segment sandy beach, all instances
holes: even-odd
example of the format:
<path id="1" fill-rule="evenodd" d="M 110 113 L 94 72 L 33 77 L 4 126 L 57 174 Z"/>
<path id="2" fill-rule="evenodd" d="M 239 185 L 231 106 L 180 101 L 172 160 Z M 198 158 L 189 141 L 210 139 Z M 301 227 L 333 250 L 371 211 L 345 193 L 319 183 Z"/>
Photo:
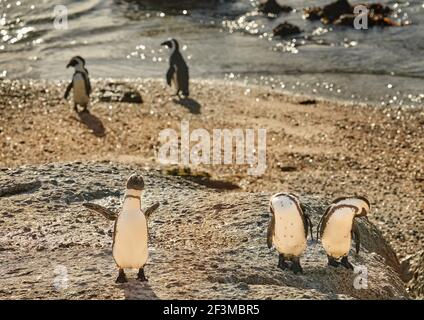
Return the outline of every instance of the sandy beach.
<path id="1" fill-rule="evenodd" d="M 371 201 L 372 211 L 369 218 L 380 229 L 395 251 L 400 260 L 407 258 L 415 268 L 424 243 L 424 167 L 424 111 L 416 109 L 394 108 L 378 108 L 362 105 L 343 105 L 335 102 L 317 101 L 299 96 L 288 96 L 271 88 L 247 86 L 234 82 L 192 81 L 192 99 L 181 102 L 172 97 L 162 80 L 93 80 L 94 91 L 90 114 L 76 114 L 69 103 L 62 99 L 66 83 L 23 80 L 19 81 L 3 80 L 0 85 L 0 167 L 13 168 L 23 165 L 75 161 L 106 160 L 128 164 L 136 164 L 146 169 L 158 169 L 168 173 L 183 172 L 182 168 L 168 167 L 157 163 L 157 154 L 160 144 L 158 138 L 160 130 L 172 128 L 179 132 L 182 120 L 189 120 L 190 130 L 201 128 L 211 131 L 217 128 L 267 129 L 267 169 L 265 174 L 257 177 L 247 175 L 246 165 L 205 165 L 189 168 L 192 176 L 210 175 L 211 180 L 225 183 L 222 192 L 229 186 L 241 192 L 268 192 L 287 191 L 330 199 L 347 194 L 363 194 Z M 106 102 L 100 89 L 110 83 L 119 83 L 141 94 L 144 103 Z"/>

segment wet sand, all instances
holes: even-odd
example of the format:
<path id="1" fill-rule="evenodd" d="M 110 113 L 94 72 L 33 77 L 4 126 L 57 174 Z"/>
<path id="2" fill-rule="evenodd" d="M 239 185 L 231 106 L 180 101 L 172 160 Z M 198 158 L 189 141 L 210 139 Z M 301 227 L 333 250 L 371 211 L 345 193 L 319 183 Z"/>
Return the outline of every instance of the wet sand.
<path id="1" fill-rule="evenodd" d="M 161 129 L 174 128 L 179 133 L 181 120 L 189 120 L 191 130 L 198 128 L 208 129 L 263 128 L 267 129 L 267 169 L 264 175 L 257 177 L 247 175 L 247 166 L 222 165 L 191 167 L 192 172 L 207 172 L 213 179 L 228 181 L 238 185 L 242 191 L 266 192 L 289 191 L 307 195 L 314 195 L 331 199 L 341 195 L 358 193 L 368 197 L 372 205 L 371 221 L 375 223 L 394 248 L 400 260 L 411 255 L 413 265 L 422 250 L 424 241 L 424 112 L 416 109 L 382 108 L 354 105 L 343 105 L 332 102 L 307 102 L 305 97 L 291 97 L 270 89 L 261 87 L 248 87 L 235 83 L 192 81 L 192 99 L 181 103 L 170 96 L 172 92 L 159 80 L 130 80 L 125 83 L 141 93 L 144 104 L 135 104 L 98 101 L 103 94 L 99 91 L 106 83 L 118 81 L 97 80 L 92 82 L 95 89 L 90 114 L 77 114 L 72 111 L 72 106 L 61 98 L 66 84 L 61 82 L 23 81 L 3 81 L 0 85 L 0 167 L 16 167 L 22 165 L 72 161 L 105 160 L 141 164 L 147 168 L 170 169 L 161 165 L 155 160 L 159 146 L 158 135 Z"/>

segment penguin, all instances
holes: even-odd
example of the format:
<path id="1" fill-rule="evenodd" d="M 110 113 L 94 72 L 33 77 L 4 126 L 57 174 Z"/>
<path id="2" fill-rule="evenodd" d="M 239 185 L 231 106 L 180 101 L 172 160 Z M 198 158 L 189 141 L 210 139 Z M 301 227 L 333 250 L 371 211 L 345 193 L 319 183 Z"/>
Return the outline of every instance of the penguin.
<path id="1" fill-rule="evenodd" d="M 69 62 L 66 67 L 73 67 L 75 71 L 73 75 L 72 80 L 69 84 L 63 97 L 67 100 L 70 90 L 73 89 L 74 106 L 74 110 L 78 113 L 78 105 L 84 107 L 83 111 L 87 111 L 88 105 L 89 105 L 90 95 L 92 90 L 89 78 L 88 71 L 85 67 L 85 60 L 79 56 L 74 56 Z"/>
<path id="2" fill-rule="evenodd" d="M 100 205 L 92 203 L 83 203 L 84 207 L 102 214 L 107 220 L 115 220 L 113 236 L 112 254 L 119 271 L 116 283 L 125 283 L 127 280 L 124 269 L 138 269 L 137 279 L 142 282 L 147 281 L 144 271 L 144 267 L 148 258 L 148 231 L 147 220 L 154 211 L 159 207 L 159 203 L 156 203 L 145 210 L 141 210 L 141 194 L 144 189 L 144 181 L 141 175 L 132 174 L 127 181 L 126 190 L 122 210 L 118 213 L 113 211 Z"/>
<path id="3" fill-rule="evenodd" d="M 124 199 L 123 207 L 119 215 L 115 221 L 113 236 L 112 254 L 116 264 L 119 269 L 119 273 L 116 283 L 125 283 L 127 280 L 124 269 L 139 269 L 137 279 L 143 282 L 148 281 L 143 270 L 148 258 L 148 231 L 147 220 L 141 209 L 141 194 L 144 189 L 144 181 L 142 177 L 134 174 L 130 176 L 127 182 L 126 191 Z"/>
<path id="4" fill-rule="evenodd" d="M 172 81 L 177 90 L 175 95 L 178 96 L 181 92 L 184 97 L 189 97 L 189 69 L 184 59 L 179 50 L 179 45 L 178 41 L 174 39 L 171 39 L 160 44 L 163 46 L 165 46 L 173 50 L 172 51 L 169 60 L 170 64 L 169 68 L 166 74 L 166 80 L 168 85 L 171 86 Z"/>
<path id="5" fill-rule="evenodd" d="M 335 199 L 328 207 L 321 219 L 317 228 L 317 242 L 320 236 L 324 248 L 327 254 L 328 262 L 329 266 L 337 267 L 340 265 L 348 269 L 353 269 L 353 265 L 348 260 L 348 255 L 351 247 L 352 237 L 355 241 L 355 245 L 356 253 L 359 254 L 360 250 L 360 236 L 358 227 L 354 220 L 359 217 L 366 217 L 370 210 L 370 202 L 364 196 L 354 196 L 350 197 L 343 197 Z"/>
<path id="6" fill-rule="evenodd" d="M 279 253 L 279 258 L 278 267 L 284 270 L 288 269 L 292 270 L 295 274 L 299 273 L 303 273 L 299 258 L 306 248 L 307 244 L 308 228 L 310 229 L 311 236 L 313 240 L 312 229 L 312 224 L 308 215 L 304 213 L 304 207 L 295 195 L 283 193 L 274 194 L 270 199 L 270 210 L 272 215 L 269 224 L 267 234 L 267 242 L 268 248 L 272 248 L 273 243 Z M 287 264 L 286 259 L 291 261 L 291 267 Z"/>

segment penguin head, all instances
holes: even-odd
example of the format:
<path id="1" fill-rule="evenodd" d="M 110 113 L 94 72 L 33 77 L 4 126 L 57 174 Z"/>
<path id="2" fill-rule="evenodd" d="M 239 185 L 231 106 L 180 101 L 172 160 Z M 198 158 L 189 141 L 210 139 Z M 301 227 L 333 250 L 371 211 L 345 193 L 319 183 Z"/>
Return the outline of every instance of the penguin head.
<path id="1" fill-rule="evenodd" d="M 354 195 L 356 196 L 346 197 L 341 197 L 336 199 L 331 203 L 334 204 L 346 204 L 353 205 L 359 209 L 355 215 L 357 217 L 366 217 L 370 210 L 370 203 L 368 199 L 363 196 Z"/>
<path id="2" fill-rule="evenodd" d="M 127 189 L 130 190 L 135 190 L 140 191 L 144 190 L 144 181 L 141 175 L 134 174 L 130 176 L 127 181 Z"/>
<path id="3" fill-rule="evenodd" d="M 77 67 L 84 68 L 85 66 L 85 60 L 80 56 L 74 56 L 69 62 L 66 67 L 68 68 L 70 67 L 79 68 Z"/>
<path id="4" fill-rule="evenodd" d="M 270 209 L 273 214 L 283 214 L 285 213 L 287 209 L 291 209 L 296 206 L 297 210 L 301 210 L 300 208 L 300 204 L 298 198 L 293 194 L 282 193 L 278 193 L 274 195 L 273 195 L 270 200 Z"/>
<path id="5" fill-rule="evenodd" d="M 357 196 L 354 198 L 356 198 L 360 205 L 360 212 L 355 216 L 362 217 L 360 216 L 366 217 L 368 214 L 370 210 L 370 203 L 368 199 L 362 196 Z"/>
<path id="6" fill-rule="evenodd" d="M 178 50 L 179 48 L 179 44 L 177 40 L 173 38 L 170 39 L 166 41 L 161 43 L 161 46 L 165 46 L 171 49 Z"/>

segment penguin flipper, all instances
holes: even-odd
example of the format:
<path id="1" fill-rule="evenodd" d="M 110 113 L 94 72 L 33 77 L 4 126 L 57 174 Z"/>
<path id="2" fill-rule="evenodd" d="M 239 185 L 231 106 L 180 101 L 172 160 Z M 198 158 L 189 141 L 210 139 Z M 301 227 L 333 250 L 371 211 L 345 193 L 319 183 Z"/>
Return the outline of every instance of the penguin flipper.
<path id="1" fill-rule="evenodd" d="M 313 228 L 313 224 L 312 223 L 309 215 L 305 213 L 306 211 L 306 206 L 302 203 L 300 201 L 299 205 L 301 209 L 302 213 L 304 217 L 303 222 L 304 220 L 304 226 L 306 239 L 308 235 L 308 231 L 310 231 L 312 241 L 313 240 L 314 240 L 312 228 Z"/>
<path id="2" fill-rule="evenodd" d="M 147 220 L 153 212 L 157 210 L 160 205 L 158 201 L 157 203 L 156 203 L 144 210 L 143 211 L 143 212 L 146 217 Z"/>
<path id="3" fill-rule="evenodd" d="M 272 240 L 274 235 L 275 225 L 275 218 L 273 213 L 272 216 L 268 226 L 267 233 L 267 244 L 268 248 L 271 248 L 272 246 Z M 272 212 L 272 209 L 271 210 Z"/>
<path id="4" fill-rule="evenodd" d="M 92 203 L 83 203 L 83 206 L 89 209 L 90 210 L 97 212 L 103 215 L 106 219 L 111 220 L 116 220 L 118 214 L 109 209 L 106 208 L 100 205 Z"/>
<path id="5" fill-rule="evenodd" d="M 168 86 L 171 86 L 171 83 L 175 72 L 175 68 L 171 65 L 167 72 L 166 77 L 166 79 Z"/>
<path id="6" fill-rule="evenodd" d="M 356 222 L 354 220 L 352 228 L 352 235 L 355 241 L 355 244 L 356 254 L 359 254 L 360 250 L 360 235 L 358 226 Z"/>
<path id="7" fill-rule="evenodd" d="M 92 91 L 92 89 L 90 81 L 87 75 L 86 88 L 88 97 L 89 95 L 90 97 L 90 95 Z"/>
<path id="8" fill-rule="evenodd" d="M 312 241 L 314 240 L 313 233 L 313 225 L 312 223 L 309 215 L 305 214 L 306 221 L 307 223 L 307 227 L 309 227 L 309 229 Z M 307 238 L 307 236 L 308 231 L 306 228 L 306 232 L 305 233 Z"/>
<path id="9" fill-rule="evenodd" d="M 65 92 L 64 97 L 64 99 L 67 99 L 70 91 L 72 88 L 73 84 L 72 80 L 68 85 Z"/>
<path id="10" fill-rule="evenodd" d="M 87 96 L 90 96 L 92 90 L 91 88 L 91 84 L 88 76 L 88 72 L 86 69 L 87 74 L 83 72 L 77 72 L 81 74 L 84 80 L 85 89 Z"/>
<path id="11" fill-rule="evenodd" d="M 318 242 L 320 235 L 321 237 L 324 230 L 328 217 L 329 214 L 333 206 L 332 204 L 326 209 L 325 213 L 322 216 L 317 226 L 317 235 L 316 233 L 317 242 Z"/>

